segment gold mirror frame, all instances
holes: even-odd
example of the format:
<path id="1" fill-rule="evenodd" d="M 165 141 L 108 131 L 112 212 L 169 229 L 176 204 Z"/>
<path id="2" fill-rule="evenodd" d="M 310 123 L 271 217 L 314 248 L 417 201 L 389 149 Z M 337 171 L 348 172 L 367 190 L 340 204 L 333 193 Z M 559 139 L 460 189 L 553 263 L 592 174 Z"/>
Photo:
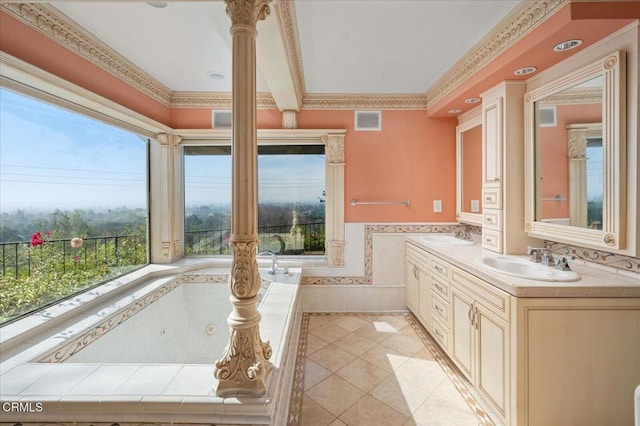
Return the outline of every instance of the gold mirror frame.
<path id="1" fill-rule="evenodd" d="M 625 79 L 626 73 L 625 52 L 619 51 L 539 88 L 525 94 L 525 229 L 529 236 L 565 243 L 610 251 L 625 250 L 626 190 L 626 131 L 625 122 L 626 90 Z M 603 221 L 602 230 L 591 229 L 536 221 L 536 137 L 535 102 L 598 76 L 603 76 L 603 114 L 602 133 L 604 153 L 604 172 Z"/>

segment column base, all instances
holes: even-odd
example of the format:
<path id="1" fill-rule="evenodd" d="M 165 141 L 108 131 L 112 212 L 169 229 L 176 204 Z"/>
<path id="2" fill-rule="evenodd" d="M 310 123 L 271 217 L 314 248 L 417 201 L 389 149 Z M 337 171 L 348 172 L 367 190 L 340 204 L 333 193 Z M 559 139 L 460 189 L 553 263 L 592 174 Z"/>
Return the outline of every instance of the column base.
<path id="1" fill-rule="evenodd" d="M 244 329 L 231 329 L 229 341 L 222 359 L 218 360 L 215 365 L 214 375 L 219 382 L 215 390 L 217 397 L 245 396 L 258 397 L 266 394 L 266 380 L 273 367 L 269 359 L 273 353 L 269 342 L 263 342 L 260 337 L 258 325 Z"/>

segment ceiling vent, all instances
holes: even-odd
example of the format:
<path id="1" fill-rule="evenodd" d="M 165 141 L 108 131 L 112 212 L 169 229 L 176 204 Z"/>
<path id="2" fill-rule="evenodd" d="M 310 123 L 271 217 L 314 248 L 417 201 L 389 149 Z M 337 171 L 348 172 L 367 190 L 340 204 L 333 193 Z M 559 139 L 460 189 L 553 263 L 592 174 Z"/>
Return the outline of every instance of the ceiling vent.
<path id="1" fill-rule="evenodd" d="M 538 117 L 540 127 L 554 127 L 557 125 L 556 120 L 556 106 L 550 106 L 548 107 L 540 107 Z"/>
<path id="2" fill-rule="evenodd" d="M 232 128 L 232 111 L 226 110 L 214 110 L 212 120 L 213 125 L 211 126 L 214 128 L 228 128 L 228 129 Z"/>
<path id="3" fill-rule="evenodd" d="M 354 125 L 356 131 L 381 131 L 381 111 L 355 111 L 355 127 Z"/>

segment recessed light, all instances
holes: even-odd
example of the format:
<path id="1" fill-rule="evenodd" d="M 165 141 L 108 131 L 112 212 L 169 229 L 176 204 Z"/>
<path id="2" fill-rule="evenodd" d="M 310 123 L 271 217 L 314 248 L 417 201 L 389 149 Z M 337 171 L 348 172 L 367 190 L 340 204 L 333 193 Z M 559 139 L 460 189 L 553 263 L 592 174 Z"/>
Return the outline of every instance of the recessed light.
<path id="1" fill-rule="evenodd" d="M 220 72 L 216 71 L 212 71 L 207 73 L 208 76 L 213 79 L 218 80 L 224 79 L 224 74 Z"/>
<path id="2" fill-rule="evenodd" d="M 477 97 L 473 97 L 466 99 L 464 102 L 468 104 L 470 104 L 477 103 L 481 101 L 481 99 Z"/>
<path id="3" fill-rule="evenodd" d="M 452 109 L 447 112 L 450 114 L 457 114 L 462 112 L 462 110 L 460 109 Z"/>
<path id="4" fill-rule="evenodd" d="M 167 7 L 168 3 L 165 1 L 150 1 L 145 3 L 155 8 L 163 8 Z"/>
<path id="5" fill-rule="evenodd" d="M 530 74 L 536 71 L 537 69 L 536 67 L 530 66 L 529 67 L 525 67 L 518 69 L 515 71 L 514 72 L 515 75 L 525 75 Z"/>
<path id="6" fill-rule="evenodd" d="M 582 40 L 578 39 L 574 39 L 570 40 L 564 41 L 556 45 L 553 50 L 557 52 L 560 52 L 573 49 L 582 44 Z"/>

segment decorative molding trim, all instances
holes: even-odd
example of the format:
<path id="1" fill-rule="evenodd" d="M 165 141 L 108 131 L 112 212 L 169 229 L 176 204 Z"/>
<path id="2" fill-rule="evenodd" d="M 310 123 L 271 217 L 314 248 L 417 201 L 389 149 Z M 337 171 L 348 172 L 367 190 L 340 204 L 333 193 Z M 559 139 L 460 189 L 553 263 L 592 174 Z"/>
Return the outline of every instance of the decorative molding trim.
<path id="1" fill-rule="evenodd" d="M 640 258 L 628 256 L 587 248 L 561 243 L 550 241 L 545 241 L 545 244 L 549 246 L 552 252 L 561 255 L 571 256 L 572 258 L 607 266 L 614 268 L 632 272 L 640 274 Z"/>
<path id="2" fill-rule="evenodd" d="M 587 88 L 573 88 L 567 89 L 561 92 L 547 97 L 539 101 L 539 105 L 556 105 L 579 104 L 600 104 L 603 102 L 602 93 L 602 87 L 589 87 Z"/>
<path id="3" fill-rule="evenodd" d="M 430 224 L 418 225 L 400 225 L 389 224 L 385 225 L 365 225 L 364 242 L 364 261 L 365 271 L 363 277 L 317 276 L 309 276 L 301 278 L 301 285 L 371 285 L 373 280 L 373 233 L 401 233 L 405 234 L 418 233 L 453 233 L 460 227 L 466 225 L 456 224 L 448 224 L 438 225 Z M 479 227 L 475 227 L 472 232 L 478 233 Z"/>
<path id="4" fill-rule="evenodd" d="M 172 93 L 170 100 L 170 106 L 173 108 L 225 108 L 230 109 L 232 106 L 232 96 L 230 92 L 199 92 L 177 91 Z M 261 109 L 277 109 L 277 105 L 271 94 L 266 92 L 257 92 L 257 107 Z"/>
<path id="5" fill-rule="evenodd" d="M 522 2 L 496 26 L 494 31 L 482 40 L 458 61 L 441 77 L 435 83 L 426 93 L 427 103 L 431 106 L 446 96 L 465 81 L 508 49 L 537 27 L 557 11 L 570 2 L 569 0 L 536 0 L 532 2 Z"/>
<path id="6" fill-rule="evenodd" d="M 283 110 L 282 113 L 282 129 L 298 129 L 298 111 L 292 110 Z"/>
<path id="7" fill-rule="evenodd" d="M 302 109 L 359 109 L 374 108 L 383 109 L 426 110 L 427 106 L 427 97 L 423 94 L 330 94 L 308 93 L 303 96 L 302 105 Z"/>
<path id="8" fill-rule="evenodd" d="M 74 22 L 51 6 L 39 3 L 1 3 L 0 8 L 20 21 L 92 63 L 166 106 L 170 106 L 171 90 L 158 81 L 104 43 L 93 36 Z"/>
<path id="9" fill-rule="evenodd" d="M 304 74 L 302 63 L 302 56 L 299 43 L 298 28 L 296 20 L 295 5 L 293 0 L 279 0 L 273 6 L 283 42 L 285 47 L 285 52 L 293 80 L 295 93 L 299 105 L 303 105 L 303 98 L 306 93 L 305 87 Z"/>

